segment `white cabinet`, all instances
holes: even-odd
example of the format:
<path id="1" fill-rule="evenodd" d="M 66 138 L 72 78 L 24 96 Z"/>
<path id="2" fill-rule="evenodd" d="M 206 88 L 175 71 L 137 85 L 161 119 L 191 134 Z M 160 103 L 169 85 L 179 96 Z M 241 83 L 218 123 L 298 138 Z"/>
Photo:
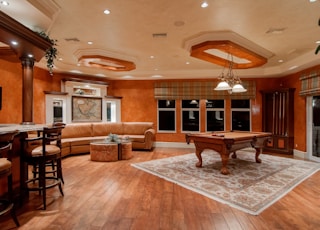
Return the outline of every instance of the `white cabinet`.
<path id="1" fill-rule="evenodd" d="M 67 93 L 51 92 L 45 92 L 46 96 L 45 95 L 46 105 L 46 124 L 50 124 L 54 122 L 62 122 L 66 123 L 67 121 Z"/>
<path id="2" fill-rule="evenodd" d="M 72 117 L 73 115 L 73 97 L 89 100 L 100 99 L 99 112 L 101 109 L 101 122 L 121 122 L 121 97 L 107 96 L 107 84 L 99 84 L 91 82 L 66 80 L 61 83 L 62 85 L 61 90 L 65 92 L 45 91 L 46 97 L 46 123 L 61 122 L 67 123 L 78 122 L 90 122 L 90 120 L 73 121 Z"/>

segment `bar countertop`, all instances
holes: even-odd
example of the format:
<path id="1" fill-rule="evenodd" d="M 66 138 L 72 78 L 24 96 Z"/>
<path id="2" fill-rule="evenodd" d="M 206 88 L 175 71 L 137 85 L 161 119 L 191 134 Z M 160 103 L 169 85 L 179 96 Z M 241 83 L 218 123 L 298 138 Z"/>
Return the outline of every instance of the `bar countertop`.
<path id="1" fill-rule="evenodd" d="M 19 124 L 0 124 L 0 133 L 3 132 L 17 131 L 21 132 L 36 131 L 41 130 L 45 127 L 49 126 L 45 124 L 23 125 Z"/>

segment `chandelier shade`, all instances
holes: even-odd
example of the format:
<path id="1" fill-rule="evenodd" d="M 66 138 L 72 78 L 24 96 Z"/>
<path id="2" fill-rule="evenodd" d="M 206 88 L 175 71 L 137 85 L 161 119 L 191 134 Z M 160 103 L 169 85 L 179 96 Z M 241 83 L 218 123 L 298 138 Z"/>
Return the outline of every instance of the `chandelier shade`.
<path id="1" fill-rule="evenodd" d="M 229 65 L 226 76 L 224 76 L 224 68 L 219 78 L 220 82 L 219 81 L 218 85 L 213 89 L 218 91 L 223 90 L 227 90 L 230 94 L 233 93 L 240 93 L 248 91 L 243 87 L 243 86 L 239 77 L 234 74 L 233 71 L 232 67 L 234 62 L 233 63 L 233 58 L 230 54 L 231 58 L 229 62 Z"/>
<path id="2" fill-rule="evenodd" d="M 236 93 L 240 93 L 245 92 L 248 90 L 244 88 L 240 83 L 236 83 L 232 88 L 232 92 Z"/>
<path id="3" fill-rule="evenodd" d="M 232 88 L 228 83 L 227 81 L 221 79 L 221 80 L 218 84 L 216 88 L 213 90 L 219 90 L 217 91 L 222 90 L 231 90 Z"/>

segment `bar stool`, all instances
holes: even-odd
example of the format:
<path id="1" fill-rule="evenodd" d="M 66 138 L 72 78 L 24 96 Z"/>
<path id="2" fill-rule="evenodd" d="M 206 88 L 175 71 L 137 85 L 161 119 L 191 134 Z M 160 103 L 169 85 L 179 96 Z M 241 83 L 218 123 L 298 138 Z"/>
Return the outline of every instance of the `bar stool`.
<path id="1" fill-rule="evenodd" d="M 1 199 L 0 202 L 0 216 L 6 215 L 10 212 L 13 219 L 16 225 L 16 226 L 20 226 L 16 215 L 14 202 L 13 199 L 13 195 L 12 174 L 12 164 L 10 160 L 9 161 L 11 152 L 12 144 L 14 137 L 14 136 L 19 133 L 15 131 L 12 132 L 0 133 L 0 157 L 1 155 L 0 162 L 0 178 L 2 178 L 7 177 L 8 197 L 7 199 Z M 9 157 L 8 158 L 8 159 L 4 157 L 5 156 Z"/>
<path id="2" fill-rule="evenodd" d="M 48 162 L 46 162 L 46 166 L 52 169 L 48 170 L 46 170 L 46 173 L 49 174 L 53 174 L 53 176 L 56 176 L 57 170 L 57 164 L 56 160 L 51 160 Z M 33 165 L 32 174 L 33 172 L 33 177 L 36 178 L 36 176 L 39 172 L 39 166 L 37 165 Z M 56 122 L 52 124 L 52 127 L 58 127 L 65 128 L 65 125 L 67 124 L 60 122 Z M 61 179 L 61 180 L 64 185 L 64 182 L 63 175 L 61 174 Z M 61 150 L 61 143 L 58 143 L 58 144 Z M 38 137 L 40 133 L 41 132 L 38 132 Z M 61 159 L 61 155 L 60 153 L 60 157 Z M 62 169 L 61 168 L 61 172 L 62 173 Z"/>
<path id="3" fill-rule="evenodd" d="M 38 165 L 38 172 L 37 177 L 34 177 L 25 181 L 24 189 L 28 191 L 38 191 L 42 195 L 43 201 L 43 209 L 46 210 L 46 190 L 53 187 L 58 186 L 61 194 L 63 197 L 62 182 L 61 152 L 61 131 L 64 127 L 48 127 L 39 132 L 40 134 L 38 137 L 25 139 L 25 148 L 24 146 L 25 153 L 23 157 L 23 161 L 32 166 Z M 55 175 L 48 175 L 47 170 L 47 163 L 52 161 L 56 162 L 57 167 Z M 41 144 L 36 146 L 32 144 L 33 142 L 38 143 L 41 139 Z M 47 179 L 48 180 L 54 181 L 50 183 L 47 183 Z"/>

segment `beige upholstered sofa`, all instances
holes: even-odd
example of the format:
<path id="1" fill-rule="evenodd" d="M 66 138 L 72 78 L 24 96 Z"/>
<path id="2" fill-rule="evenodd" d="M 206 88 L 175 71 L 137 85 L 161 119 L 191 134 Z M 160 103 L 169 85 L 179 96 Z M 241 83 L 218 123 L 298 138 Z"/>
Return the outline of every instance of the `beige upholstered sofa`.
<path id="1" fill-rule="evenodd" d="M 90 152 L 90 142 L 93 141 L 103 140 L 110 134 L 116 134 L 120 137 L 127 137 L 131 140 L 133 149 L 150 150 L 152 149 L 155 136 L 155 132 L 152 122 L 120 122 L 116 123 L 79 123 L 67 124 L 65 128 L 62 131 L 62 156 L 72 155 L 73 154 L 86 153 Z"/>

